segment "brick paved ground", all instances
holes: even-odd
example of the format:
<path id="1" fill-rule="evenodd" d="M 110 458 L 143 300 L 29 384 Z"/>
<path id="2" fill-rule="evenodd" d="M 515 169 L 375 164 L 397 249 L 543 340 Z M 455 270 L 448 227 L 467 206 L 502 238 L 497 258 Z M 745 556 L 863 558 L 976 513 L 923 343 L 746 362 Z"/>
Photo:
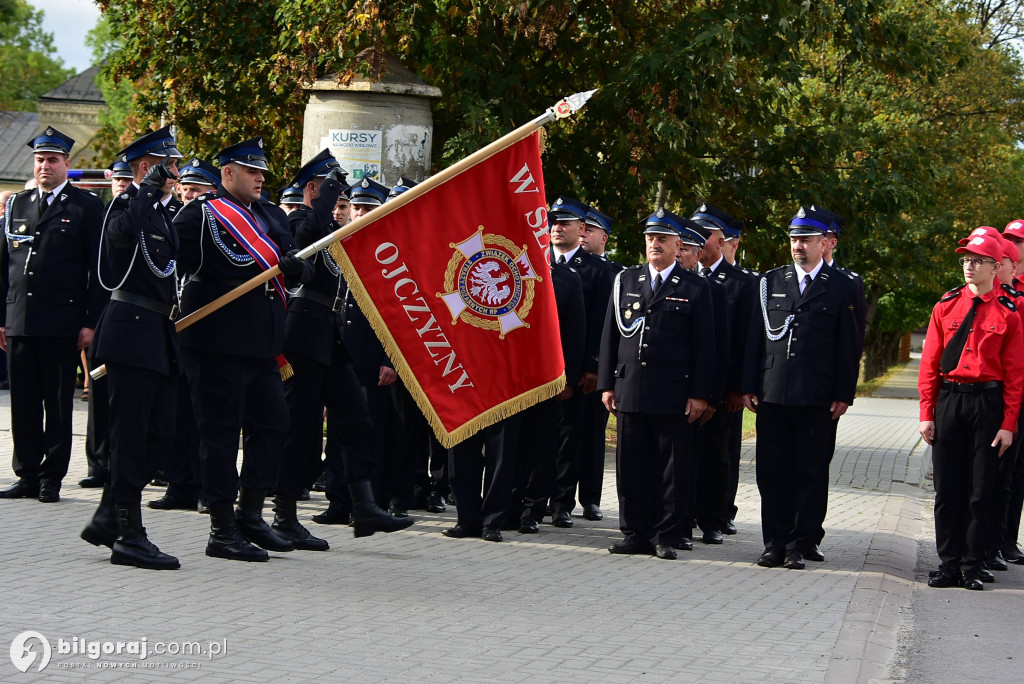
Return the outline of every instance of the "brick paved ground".
<path id="1" fill-rule="evenodd" d="M 83 440 L 84 412 L 77 412 L 75 457 L 58 505 L 28 500 L 0 501 L 5 531 L 0 537 L 0 646 L 29 629 L 42 633 L 52 644 L 78 636 L 91 641 L 147 639 L 152 648 L 157 642 L 226 642 L 225 653 L 199 656 L 153 655 L 147 658 L 55 654 L 45 671 L 20 674 L 5 657 L 0 663 L 0 681 L 201 679 L 205 682 L 288 680 L 406 681 L 811 682 L 868 681 L 886 676 L 914 575 L 921 518 L 914 481 L 916 402 L 866 398 L 841 420 L 824 552 L 828 561 L 802 572 L 755 567 L 761 545 L 752 443 L 745 446 L 736 535 L 717 548 L 701 545 L 674 563 L 647 557 L 612 556 L 604 549 L 618 538 L 613 471 L 606 471 L 604 522 L 579 521 L 570 531 L 544 525 L 539 536 L 506 533 L 506 543 L 446 539 L 439 532 L 454 521 L 454 510 L 438 516 L 418 512 L 419 522 L 406 532 L 355 540 L 348 528 L 310 526 L 332 543 L 330 552 L 273 554 L 270 563 L 250 564 L 211 559 L 203 554 L 209 519 L 196 513 L 144 511 L 149 534 L 163 549 L 180 557 L 182 570 L 158 573 L 110 565 L 108 552 L 77 539 L 100 494 L 75 485 L 84 474 Z M 10 483 L 7 393 L 0 393 L 0 486 Z M 307 517 L 325 506 L 320 494 L 299 509 Z M 109 669 L 101 665 L 136 665 L 130 669 Z M 160 495 L 148 488 L 146 501 Z"/>

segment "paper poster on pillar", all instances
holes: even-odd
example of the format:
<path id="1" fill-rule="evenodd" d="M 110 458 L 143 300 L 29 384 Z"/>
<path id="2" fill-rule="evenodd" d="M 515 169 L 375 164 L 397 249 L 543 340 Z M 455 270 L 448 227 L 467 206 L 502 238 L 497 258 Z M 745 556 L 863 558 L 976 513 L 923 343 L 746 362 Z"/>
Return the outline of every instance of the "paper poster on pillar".
<path id="1" fill-rule="evenodd" d="M 341 129 L 328 129 L 328 135 L 321 138 L 321 147 L 327 147 L 348 174 L 348 182 L 357 182 L 367 178 L 382 182 L 381 173 L 381 166 L 383 147 L 383 131 L 375 130 Z"/>

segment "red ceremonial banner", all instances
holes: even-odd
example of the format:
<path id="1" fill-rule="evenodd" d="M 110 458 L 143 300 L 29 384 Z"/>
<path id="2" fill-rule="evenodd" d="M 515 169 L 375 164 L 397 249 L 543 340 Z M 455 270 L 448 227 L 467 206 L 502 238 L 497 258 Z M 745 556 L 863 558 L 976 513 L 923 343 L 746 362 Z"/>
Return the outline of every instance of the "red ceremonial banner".
<path id="1" fill-rule="evenodd" d="M 400 375 L 443 445 L 450 447 L 487 426 L 559 393 L 566 386 L 557 317 L 547 258 L 548 232 L 545 196 L 537 132 L 478 163 L 330 247 L 351 288 Z"/>

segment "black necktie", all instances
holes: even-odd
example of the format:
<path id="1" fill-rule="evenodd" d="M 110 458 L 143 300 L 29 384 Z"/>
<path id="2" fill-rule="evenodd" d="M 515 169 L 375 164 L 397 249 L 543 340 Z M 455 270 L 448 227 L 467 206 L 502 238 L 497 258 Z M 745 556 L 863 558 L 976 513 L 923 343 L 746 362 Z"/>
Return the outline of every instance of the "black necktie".
<path id="1" fill-rule="evenodd" d="M 559 255 L 557 262 L 559 264 L 560 264 L 564 265 L 566 262 L 565 255 Z"/>
<path id="2" fill-rule="evenodd" d="M 805 274 L 803 281 L 803 290 L 802 295 L 806 294 L 807 290 L 811 284 L 812 280 L 811 276 L 809 274 Z"/>
<path id="3" fill-rule="evenodd" d="M 45 192 L 42 196 L 40 201 L 39 208 L 39 216 L 42 217 L 48 207 L 48 199 L 52 196 L 52 192 Z"/>
<path id="4" fill-rule="evenodd" d="M 959 364 L 969 331 L 974 319 L 977 308 L 982 299 L 978 297 L 974 297 L 972 305 L 955 333 L 942 353 L 940 359 L 940 372 L 948 373 L 956 369 Z"/>
<path id="5" fill-rule="evenodd" d="M 710 276 L 711 274 L 711 269 L 706 267 L 705 267 L 701 269 L 701 275 L 706 278 Z"/>
<path id="6" fill-rule="evenodd" d="M 662 276 L 659 272 L 655 277 L 652 283 L 652 293 L 656 294 L 663 282 Z"/>

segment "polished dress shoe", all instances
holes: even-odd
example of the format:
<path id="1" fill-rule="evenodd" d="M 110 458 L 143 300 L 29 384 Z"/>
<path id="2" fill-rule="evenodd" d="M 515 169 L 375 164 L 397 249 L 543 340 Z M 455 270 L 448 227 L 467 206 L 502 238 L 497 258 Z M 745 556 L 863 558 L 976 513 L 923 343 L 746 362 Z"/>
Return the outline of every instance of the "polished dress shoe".
<path id="1" fill-rule="evenodd" d="M 984 583 L 994 583 L 996 580 L 995 575 L 990 571 L 984 568 L 979 568 L 975 570 L 971 573 L 978 577 Z"/>
<path id="2" fill-rule="evenodd" d="M 164 478 L 159 474 L 151 480 L 150 485 L 156 487 L 167 487 L 169 483 Z"/>
<path id="3" fill-rule="evenodd" d="M 51 503 L 58 502 L 60 499 L 59 491 L 61 487 L 57 484 L 47 483 L 41 483 L 40 486 L 38 496 L 38 501 L 45 503 Z"/>
<path id="4" fill-rule="evenodd" d="M 655 548 L 655 554 L 657 558 L 667 560 L 673 560 L 677 559 L 677 553 L 674 547 L 670 545 L 658 544 Z"/>
<path id="5" fill-rule="evenodd" d="M 972 591 L 982 591 L 984 588 L 984 581 L 977 570 L 964 572 L 962 587 Z"/>
<path id="6" fill-rule="evenodd" d="M 426 511 L 434 513 L 444 513 L 447 509 L 444 497 L 437 492 L 432 491 L 429 495 L 427 500 Z"/>
<path id="7" fill-rule="evenodd" d="M 780 566 L 784 561 L 784 552 L 780 549 L 770 546 L 766 546 L 762 554 L 756 562 L 758 566 L 772 568 Z"/>
<path id="8" fill-rule="evenodd" d="M 819 546 L 816 545 L 803 551 L 804 558 L 807 560 L 817 562 L 824 562 L 825 557 Z"/>
<path id="9" fill-rule="evenodd" d="M 785 553 L 783 565 L 784 568 L 799 570 L 805 569 L 805 564 L 803 554 L 797 550 L 790 550 Z"/>
<path id="10" fill-rule="evenodd" d="M 588 504 L 583 507 L 583 518 L 590 521 L 598 521 L 603 520 L 604 516 L 603 513 L 596 504 Z"/>
<path id="11" fill-rule="evenodd" d="M 196 509 L 197 513 L 201 514 L 210 515 L 210 508 L 208 502 L 204 498 L 200 498 L 196 505 Z"/>
<path id="12" fill-rule="evenodd" d="M 963 576 L 958 568 L 946 567 L 940 567 L 939 570 L 934 572 L 934 577 L 931 572 L 928 582 L 928 586 L 934 588 L 947 588 L 963 586 Z"/>
<path id="13" fill-rule="evenodd" d="M 1005 560 L 1011 563 L 1018 564 L 1024 564 L 1024 555 L 1016 543 L 1012 542 L 1008 542 L 1002 545 L 1001 552 Z"/>
<path id="14" fill-rule="evenodd" d="M 701 541 L 705 544 L 712 544 L 716 545 L 724 543 L 724 538 L 721 532 L 715 529 L 711 529 L 704 532 Z"/>
<path id="15" fill-rule="evenodd" d="M 986 554 L 984 563 L 984 567 L 990 570 L 1003 571 L 1008 571 L 1008 565 L 999 548 Z"/>
<path id="16" fill-rule="evenodd" d="M 481 536 L 482 530 L 479 528 L 471 528 L 457 523 L 454 527 L 443 530 L 442 533 L 446 537 L 459 539 L 464 538 L 477 538 Z"/>
<path id="17" fill-rule="evenodd" d="M 691 539 L 687 537 L 682 537 L 675 547 L 677 550 L 692 551 L 694 547 L 693 543 Z"/>
<path id="18" fill-rule="evenodd" d="M 90 475 L 78 482 L 78 485 L 83 488 L 102 488 L 105 483 L 104 479 L 95 475 Z"/>
<path id="19" fill-rule="evenodd" d="M 539 532 L 539 523 L 531 516 L 522 518 L 519 523 L 518 531 L 523 534 L 535 534 Z"/>
<path id="20" fill-rule="evenodd" d="M 737 534 L 737 529 L 733 521 L 729 520 L 724 523 L 721 531 L 726 535 L 733 535 Z"/>
<path id="21" fill-rule="evenodd" d="M 12 499 L 15 498 L 37 498 L 40 492 L 40 485 L 38 481 L 34 480 L 30 480 L 22 478 L 17 481 L 14 485 L 6 489 L 0 491 L 0 498 Z"/>
<path id="22" fill-rule="evenodd" d="M 481 536 L 482 540 L 493 542 L 499 542 L 504 541 L 500 530 L 493 527 L 484 527 Z"/>
<path id="23" fill-rule="evenodd" d="M 553 526 L 561 528 L 573 528 L 573 520 L 569 512 L 559 510 L 553 514 L 552 521 Z"/>
<path id="24" fill-rule="evenodd" d="M 192 510 L 195 506 L 192 502 L 170 494 L 167 494 L 155 500 L 148 502 L 147 507 L 158 510 Z"/>
<path id="25" fill-rule="evenodd" d="M 607 548 L 611 554 L 633 555 L 650 555 L 654 550 L 649 543 L 635 538 L 621 540 Z"/>
<path id="26" fill-rule="evenodd" d="M 351 520 L 351 515 L 349 511 L 340 509 L 330 505 L 325 511 L 319 514 L 312 516 L 312 521 L 318 524 L 327 525 L 348 525 Z"/>
<path id="27" fill-rule="evenodd" d="M 393 499 L 389 504 L 388 511 L 394 518 L 408 518 L 409 516 L 407 508 Z"/>

